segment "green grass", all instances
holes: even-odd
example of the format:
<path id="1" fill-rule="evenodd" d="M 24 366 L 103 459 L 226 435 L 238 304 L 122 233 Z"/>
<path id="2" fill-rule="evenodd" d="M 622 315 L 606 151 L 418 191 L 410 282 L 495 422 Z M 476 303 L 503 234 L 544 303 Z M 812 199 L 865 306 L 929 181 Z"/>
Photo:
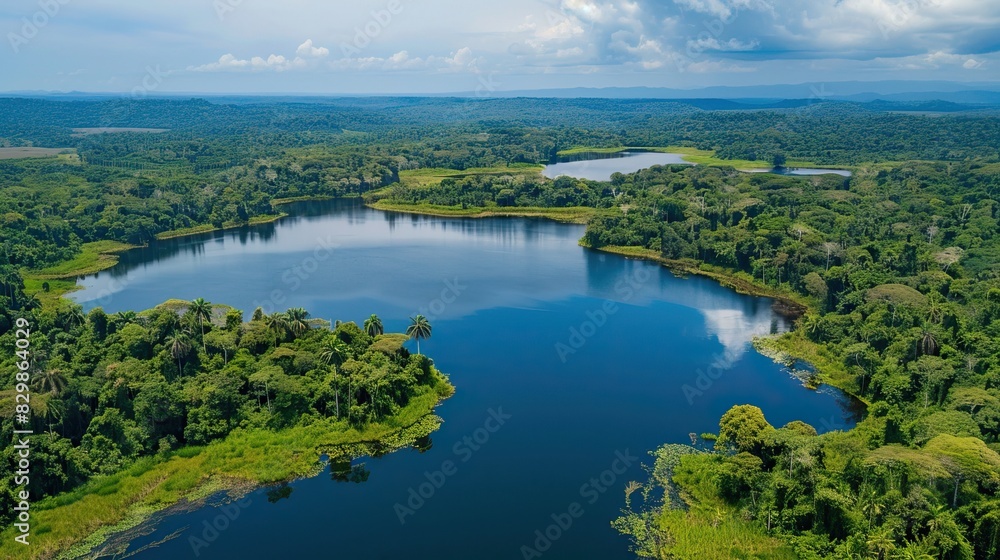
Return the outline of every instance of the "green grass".
<path id="1" fill-rule="evenodd" d="M 444 168 L 425 168 L 400 171 L 400 182 L 405 186 L 419 188 L 425 188 L 438 185 L 444 178 L 457 178 L 480 175 L 536 175 L 540 174 L 544 166 L 539 164 L 518 163 L 507 166 L 501 166 L 478 168 L 470 168 L 463 170 L 459 170 Z"/>
<path id="2" fill-rule="evenodd" d="M 798 359 L 809 363 L 816 369 L 817 375 L 815 381 L 838 388 L 867 404 L 870 404 L 868 400 L 858 395 L 858 387 L 855 379 L 847 370 L 841 360 L 836 357 L 826 345 L 809 340 L 802 328 L 775 336 L 760 337 L 754 340 L 754 346 L 761 353 L 781 362 Z"/>
<path id="3" fill-rule="evenodd" d="M 589 207 L 563 207 L 559 208 L 537 207 L 469 207 L 437 205 L 424 203 L 413 204 L 390 202 L 382 200 L 368 205 L 379 210 L 448 217 L 471 217 L 475 218 L 504 216 L 511 217 L 540 217 L 568 223 L 585 223 L 593 216 L 601 212 L 608 212 L 608 210 L 602 210 Z"/>
<path id="4" fill-rule="evenodd" d="M 156 235 L 157 240 L 162 240 L 175 238 L 227 229 L 236 228 L 246 225 L 255 225 L 273 222 L 287 216 L 285 212 L 284 213 L 268 214 L 251 217 L 247 223 L 239 222 L 225 222 L 221 228 L 216 227 L 210 224 L 203 224 L 185 228 L 181 228 L 160 233 Z"/>
<path id="5" fill-rule="evenodd" d="M 452 394 L 453 387 L 441 376 L 433 387 L 425 387 L 396 415 L 382 422 L 357 429 L 342 421 L 320 420 L 308 426 L 299 426 L 279 431 L 237 429 L 226 438 L 204 447 L 183 448 L 168 455 L 144 458 L 118 474 L 95 478 L 76 490 L 32 504 L 32 536 L 30 548 L 14 543 L 14 528 L 5 528 L 0 535 L 0 558 L 49 558 L 69 550 L 71 556 L 85 553 L 112 533 L 134 526 L 152 514 L 185 500 L 198 500 L 221 490 L 234 489 L 245 491 L 257 486 L 314 475 L 322 468 L 318 460 L 321 454 L 335 456 L 356 456 L 370 452 L 374 442 L 395 449 L 408 445 L 417 437 L 428 434 L 440 425 L 440 419 L 431 413 L 438 402 Z"/>
<path id="6" fill-rule="evenodd" d="M 74 148 L 52 148 L 30 147 L 7 147 L 5 148 L 0 148 L 0 160 L 14 159 L 43 158 L 65 156 L 64 159 L 70 156 L 76 157 L 78 161 Z"/>
<path id="7" fill-rule="evenodd" d="M 25 294 L 34 295 L 39 301 L 44 309 L 54 309 L 58 307 L 62 297 L 67 294 L 76 290 L 80 289 L 75 280 L 65 280 L 57 279 L 47 280 L 24 275 Z M 44 290 L 43 283 L 48 283 L 49 287 L 48 291 Z"/>
<path id="8" fill-rule="evenodd" d="M 668 146 L 666 147 L 623 147 L 603 148 L 577 147 L 559 151 L 558 156 L 567 156 L 585 153 L 616 153 L 629 150 L 640 150 L 652 152 L 675 153 L 682 155 L 684 160 L 690 163 L 711 166 L 729 166 L 741 169 L 768 169 L 772 167 L 771 163 L 766 161 L 736 160 L 723 159 L 716 156 L 716 152 L 712 150 L 701 150 L 693 147 L 683 146 Z M 786 167 L 806 167 L 821 168 L 825 167 L 806 160 L 790 160 L 786 162 Z"/>
<path id="9" fill-rule="evenodd" d="M 82 275 L 91 274 L 114 266 L 118 261 L 117 254 L 136 247 L 135 246 L 115 241 L 104 240 L 82 244 L 80 254 L 68 261 L 40 270 L 29 271 L 25 276 L 40 280 L 67 279 Z"/>
<path id="10" fill-rule="evenodd" d="M 711 473 L 717 470 L 699 463 L 720 461 L 718 456 L 687 456 L 675 473 L 674 480 L 680 487 L 682 499 L 688 506 L 688 511 L 664 508 L 657 520 L 660 528 L 669 538 L 669 545 L 666 550 L 672 558 L 707 560 L 750 559 L 771 560 L 794 560 L 798 557 L 791 549 L 776 538 L 766 534 L 766 528 L 758 521 L 747 521 L 743 519 L 740 511 L 726 504 L 716 494 L 717 483 Z"/>
<path id="11" fill-rule="evenodd" d="M 271 206 L 274 207 L 289 203 L 313 201 L 324 201 L 333 199 L 335 197 L 324 195 L 304 195 L 302 196 L 279 198 L 271 200 Z"/>

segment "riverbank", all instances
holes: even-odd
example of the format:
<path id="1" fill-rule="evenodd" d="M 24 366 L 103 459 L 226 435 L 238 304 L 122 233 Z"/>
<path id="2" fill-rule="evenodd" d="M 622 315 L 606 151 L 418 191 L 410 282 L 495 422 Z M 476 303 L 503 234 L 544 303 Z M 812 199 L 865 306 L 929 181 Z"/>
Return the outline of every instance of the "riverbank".
<path id="1" fill-rule="evenodd" d="M 357 429 L 343 420 L 323 419 L 308 425 L 273 431 L 263 429 L 237 430 L 224 439 L 202 447 L 187 447 L 162 455 L 140 459 L 130 467 L 116 474 L 95 478 L 73 491 L 32 504 L 32 542 L 27 548 L 13 540 L 14 528 L 3 529 L 0 557 L 40 559 L 59 557 L 77 557 L 88 553 L 112 535 L 138 525 L 157 513 L 183 502 L 195 502 L 222 491 L 231 491 L 238 495 L 259 487 L 316 475 L 324 466 L 319 460 L 322 455 L 338 458 L 352 458 L 368 453 L 370 449 L 391 450 L 402 448 L 437 429 L 442 420 L 432 413 L 435 407 L 455 390 L 445 376 L 435 370 L 436 379 L 394 416 L 384 421 Z"/>
<path id="2" fill-rule="evenodd" d="M 488 208 L 435 205 L 423 203 L 419 204 L 411 204 L 376 201 L 365 205 L 377 210 L 417 214 L 442 217 L 469 217 L 473 218 L 496 217 L 535 217 L 546 218 L 566 223 L 585 224 L 593 216 L 603 211 L 589 207 L 572 207 L 560 208 L 538 207 L 494 207 Z"/>
<path id="3" fill-rule="evenodd" d="M 44 269 L 21 271 L 26 293 L 36 297 L 45 309 L 57 306 L 62 297 L 78 289 L 75 279 L 80 276 L 96 273 L 114 266 L 119 262 L 119 255 L 124 252 L 141 246 L 107 240 L 83 243 L 80 253 L 71 259 Z"/>
<path id="4" fill-rule="evenodd" d="M 789 290 L 781 290 L 757 283 L 744 274 L 731 272 L 721 267 L 716 267 L 690 259 L 667 259 L 654 250 L 638 247 L 613 246 L 606 246 L 593 249 L 605 252 L 660 263 L 673 271 L 709 277 L 721 284 L 732 289 L 740 294 L 770 298 L 776 301 L 775 311 L 792 319 L 797 319 L 809 311 L 812 303 L 799 294 Z M 581 246 L 589 248 L 585 243 L 581 242 Z"/>
<path id="5" fill-rule="evenodd" d="M 757 170 L 764 170 L 773 168 L 772 162 L 757 160 L 734 160 L 718 158 L 714 150 L 703 150 L 688 146 L 647 147 L 631 146 L 627 147 L 594 148 L 586 147 L 577 147 L 558 151 L 557 156 L 570 156 L 590 153 L 595 154 L 613 154 L 628 151 L 637 151 L 680 154 L 685 162 L 693 164 L 720 167 L 730 167 Z M 785 167 L 794 168 L 804 167 L 826 169 L 844 169 L 841 167 L 825 166 L 806 160 L 790 159 L 785 163 Z"/>
<path id="6" fill-rule="evenodd" d="M 213 226 L 212 224 L 205 224 L 163 232 L 156 235 L 156 240 L 164 240 L 193 235 L 225 230 L 274 222 L 287 216 L 287 213 L 280 212 L 275 214 L 266 214 L 252 217 L 246 222 L 226 222 L 220 227 Z"/>

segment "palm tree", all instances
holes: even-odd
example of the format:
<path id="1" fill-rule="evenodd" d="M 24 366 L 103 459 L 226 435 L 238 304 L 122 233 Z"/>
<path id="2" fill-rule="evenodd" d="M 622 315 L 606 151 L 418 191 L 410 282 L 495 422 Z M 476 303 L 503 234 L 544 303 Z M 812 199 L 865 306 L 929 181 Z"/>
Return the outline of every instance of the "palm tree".
<path id="1" fill-rule="evenodd" d="M 342 340 L 332 335 L 324 344 L 323 348 L 320 353 L 320 359 L 327 364 L 340 365 L 347 359 L 349 351 L 347 344 Z"/>
<path id="2" fill-rule="evenodd" d="M 186 335 L 182 331 L 175 330 L 166 338 L 165 343 L 171 354 L 178 362 L 178 368 L 179 376 L 182 376 L 181 360 L 190 350 L 190 343 Z"/>
<path id="3" fill-rule="evenodd" d="M 276 312 L 265 317 L 265 323 L 269 331 L 271 331 L 274 335 L 274 347 L 278 347 L 279 335 L 283 338 L 285 333 L 289 330 L 289 323 L 287 314 Z"/>
<path id="4" fill-rule="evenodd" d="M 83 313 L 82 307 L 78 305 L 72 305 L 61 313 L 64 326 L 68 330 L 83 325 L 87 319 Z"/>
<path id="5" fill-rule="evenodd" d="M 289 329 L 296 337 L 310 328 L 307 322 L 308 312 L 300 307 L 298 308 L 292 308 L 287 310 L 286 315 Z"/>
<path id="6" fill-rule="evenodd" d="M 48 424 L 49 435 L 53 435 L 53 420 L 62 421 L 64 410 L 64 403 L 56 398 L 54 394 L 47 394 L 44 398 L 32 399 L 31 404 L 34 413 L 45 418 Z"/>
<path id="7" fill-rule="evenodd" d="M 903 560 L 935 560 L 936 556 L 931 553 L 936 551 L 935 549 L 922 541 L 918 542 L 910 542 L 901 552 L 899 557 Z"/>
<path id="8" fill-rule="evenodd" d="M 127 310 L 129 311 L 122 311 L 115 314 L 121 322 L 126 324 L 130 323 L 137 322 L 137 315 L 135 311 Z"/>
<path id="9" fill-rule="evenodd" d="M 32 381 L 33 388 L 41 392 L 47 392 L 56 395 L 60 394 L 65 389 L 68 384 L 66 377 L 60 369 L 51 369 L 34 375 Z"/>
<path id="10" fill-rule="evenodd" d="M 431 325 L 423 315 L 419 314 L 411 318 L 411 325 L 407 326 L 406 334 L 417 341 L 417 353 L 420 354 L 420 350 L 419 343 L 421 339 L 426 339 L 430 338 L 432 329 Z"/>
<path id="11" fill-rule="evenodd" d="M 934 332 L 930 330 L 923 330 L 919 344 L 919 348 L 922 354 L 927 355 L 936 356 L 939 349 L 939 344 Z"/>
<path id="12" fill-rule="evenodd" d="M 197 298 L 190 303 L 189 310 L 198 320 L 201 331 L 201 338 L 203 345 L 203 350 L 207 355 L 207 350 L 204 337 L 204 320 L 211 320 L 212 308 L 210 303 L 201 298 Z"/>
<path id="13" fill-rule="evenodd" d="M 801 325 L 808 335 L 810 335 L 809 338 L 813 338 L 819 342 L 821 332 L 822 320 L 818 315 L 810 314 L 803 319 Z"/>
<path id="14" fill-rule="evenodd" d="M 385 333 L 381 319 L 375 314 L 371 314 L 369 318 L 364 321 L 364 328 L 368 335 L 373 337 Z"/>
<path id="15" fill-rule="evenodd" d="M 330 381 L 334 386 L 337 412 L 337 416 L 339 419 L 339 389 L 338 385 L 340 376 L 339 365 L 346 361 L 349 355 L 349 347 L 344 341 L 334 335 L 330 335 L 326 340 L 320 353 L 320 359 L 327 364 L 333 365 Z M 351 384 L 351 377 L 348 375 L 349 393 L 353 395 Z M 347 404 L 349 420 L 350 414 L 351 401 L 349 400 Z"/>
<path id="16" fill-rule="evenodd" d="M 889 529 L 883 528 L 877 532 L 869 535 L 867 539 L 866 543 L 870 551 L 876 554 L 877 560 L 885 560 L 888 556 L 896 547 L 892 536 Z"/>

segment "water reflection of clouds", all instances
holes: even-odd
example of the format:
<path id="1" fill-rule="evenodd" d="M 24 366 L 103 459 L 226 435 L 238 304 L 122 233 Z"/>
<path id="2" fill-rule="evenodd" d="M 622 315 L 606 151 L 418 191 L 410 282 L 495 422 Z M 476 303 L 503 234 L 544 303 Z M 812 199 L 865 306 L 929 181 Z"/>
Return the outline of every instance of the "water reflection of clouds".
<path id="1" fill-rule="evenodd" d="M 745 309 L 699 309 L 704 318 L 706 330 L 710 336 L 715 336 L 723 348 L 722 354 L 717 356 L 712 366 L 718 369 L 727 369 L 732 367 L 744 354 L 750 346 L 749 344 L 755 336 L 770 334 L 786 330 L 787 326 L 768 310 L 759 309 L 752 313 L 748 313 Z"/>

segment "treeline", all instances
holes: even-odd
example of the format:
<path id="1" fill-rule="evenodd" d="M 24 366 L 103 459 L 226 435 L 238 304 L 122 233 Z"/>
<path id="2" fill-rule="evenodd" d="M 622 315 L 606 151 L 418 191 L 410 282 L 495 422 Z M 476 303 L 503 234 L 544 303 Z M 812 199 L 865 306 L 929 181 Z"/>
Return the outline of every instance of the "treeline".
<path id="1" fill-rule="evenodd" d="M 654 146 L 687 145 L 714 151 L 722 158 L 771 161 L 776 154 L 831 165 L 852 165 L 867 162 L 919 160 L 958 161 L 975 158 L 997 158 L 1000 144 L 1000 116 L 990 112 L 945 114 L 933 117 L 895 112 L 912 108 L 905 104 L 841 102 L 818 100 L 805 104 L 789 103 L 787 108 L 715 111 L 699 109 L 700 103 L 671 100 L 630 99 L 458 98 L 384 98 L 309 99 L 296 102 L 259 98 L 220 98 L 211 102 L 201 99 L 86 99 L 70 101 L 39 99 L 0 99 L 0 146 L 75 147 L 106 160 L 111 156 L 96 152 L 107 135 L 79 135 L 72 128 L 137 127 L 169 129 L 165 134 L 146 135 L 151 151 L 148 157 L 164 159 L 164 151 L 179 151 L 190 160 L 199 157 L 197 146 L 186 151 L 177 140 L 216 145 L 214 157 L 227 161 L 248 157 L 248 150 L 276 155 L 275 147 L 354 144 L 391 146 L 418 155 L 422 166 L 463 168 L 504 163 L 551 161 L 559 150 L 579 146 Z M 122 151 L 119 156 L 135 157 L 135 151 Z"/>
<path id="2" fill-rule="evenodd" d="M 401 203 L 426 203 L 451 206 L 476 207 L 496 206 L 503 207 L 529 207 L 533 206 L 554 207 L 586 206 L 597 207 L 610 207 L 614 200 L 614 189 L 611 185 L 575 179 L 565 176 L 550 180 L 538 175 L 512 173 L 508 175 L 503 173 L 494 175 L 475 175 L 444 179 L 432 189 L 422 188 L 418 186 L 409 187 L 397 183 L 388 188 L 365 195 L 366 201 L 388 200 Z"/>
<path id="3" fill-rule="evenodd" d="M 777 429 L 769 424 L 758 407 L 743 405 L 734 407 L 721 418 L 719 435 L 703 434 L 708 440 L 716 439 L 714 447 L 672 444 L 656 449 L 648 480 L 627 486 L 626 508 L 613 525 L 632 539 L 633 550 L 639 558 L 695 558 L 708 560 L 747 557 L 773 559 L 994 559 L 1000 552 L 1000 502 L 994 494 L 1000 481 L 1000 455 L 977 437 L 938 433 L 917 447 L 885 441 L 885 416 L 879 411 L 852 431 L 818 434 L 814 428 L 797 420 Z"/>
<path id="4" fill-rule="evenodd" d="M 362 328 L 352 322 L 336 324 L 332 329 L 310 318 L 303 308 L 265 316 L 258 308 L 250 322 L 245 322 L 241 311 L 196 299 L 192 302 L 169 302 L 143 313 L 128 311 L 108 315 L 97 307 L 85 315 L 79 306 L 67 304 L 58 309 L 21 313 L 30 320 L 31 386 L 31 424 L 15 424 L 10 414 L 0 422 L 0 435 L 11 442 L 14 429 L 33 429 L 32 462 L 43 467 L 32 471 L 30 492 L 35 500 L 70 490 L 95 475 L 116 473 L 140 457 L 169 453 L 184 446 L 203 445 L 222 438 L 235 429 L 275 429 L 308 425 L 320 419 L 341 419 L 356 427 L 390 417 L 417 395 L 439 390 L 448 384 L 424 355 L 411 355 L 403 346 L 406 334 L 383 334 L 380 320 L 373 315 Z M 0 481 L 0 519 L 8 523 L 14 506 L 12 480 Z M 0 367 L 5 387 L 13 387 L 18 360 L 6 355 Z M 4 391 L 0 397 L 4 410 L 14 410 L 13 391 Z M 14 461 L 15 450 L 7 444 L 2 460 L 6 465 Z M 0 337 L 0 344 L 13 349 L 13 331 Z"/>
<path id="5" fill-rule="evenodd" d="M 270 202 L 277 198 L 303 196 L 351 196 L 389 184 L 398 179 L 398 162 L 396 158 L 374 154 L 361 154 L 345 149 L 310 148 L 299 151 L 290 149 L 281 159 L 260 158 L 249 164 L 201 174 L 190 171 L 164 172 L 143 172 L 88 165 L 81 166 L 54 160 L 23 160 L 0 162 L 0 260 L 19 267 L 40 268 L 74 257 L 83 242 L 108 239 L 135 244 L 146 243 L 162 232 L 205 224 L 217 226 L 247 223 L 252 217 L 277 213 Z"/>

